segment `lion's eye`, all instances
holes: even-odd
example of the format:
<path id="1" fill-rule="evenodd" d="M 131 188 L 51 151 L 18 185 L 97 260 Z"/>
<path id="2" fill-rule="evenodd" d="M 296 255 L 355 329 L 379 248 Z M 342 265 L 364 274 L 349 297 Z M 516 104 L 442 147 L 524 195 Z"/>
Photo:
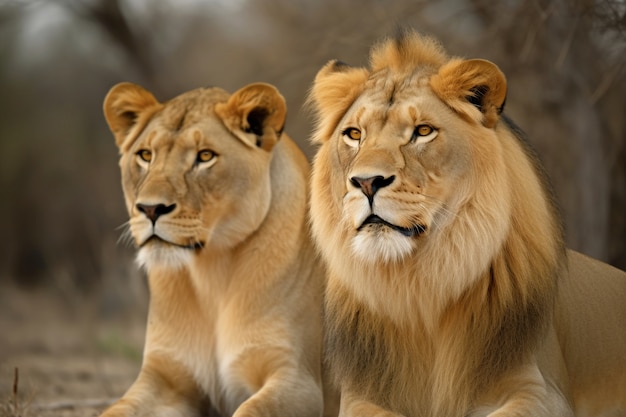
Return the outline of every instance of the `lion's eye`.
<path id="1" fill-rule="evenodd" d="M 412 134 L 411 141 L 415 141 L 418 143 L 427 143 L 433 139 L 437 136 L 438 132 L 435 128 L 426 124 L 422 124 L 415 127 Z"/>
<path id="2" fill-rule="evenodd" d="M 426 136 L 433 132 L 433 128 L 431 126 L 427 125 L 420 125 L 416 127 L 415 132 L 417 135 L 418 136 Z"/>
<path id="3" fill-rule="evenodd" d="M 344 130 L 343 135 L 348 137 L 349 139 L 354 140 L 360 140 L 361 138 L 361 131 L 355 128 L 346 128 L 348 129 Z"/>
<path id="4" fill-rule="evenodd" d="M 147 162 L 151 162 L 152 158 L 152 153 L 150 150 L 142 149 L 137 152 L 137 154 L 142 161 Z"/>
<path id="5" fill-rule="evenodd" d="M 350 146 L 354 147 L 358 146 L 359 141 L 362 139 L 362 131 L 356 128 L 351 127 L 346 129 L 342 132 L 342 137 L 344 138 L 344 142 Z"/>
<path id="6" fill-rule="evenodd" d="M 211 161 L 215 156 L 215 155 L 216 154 L 209 150 L 202 150 L 198 152 L 196 160 L 199 163 L 203 163 Z"/>

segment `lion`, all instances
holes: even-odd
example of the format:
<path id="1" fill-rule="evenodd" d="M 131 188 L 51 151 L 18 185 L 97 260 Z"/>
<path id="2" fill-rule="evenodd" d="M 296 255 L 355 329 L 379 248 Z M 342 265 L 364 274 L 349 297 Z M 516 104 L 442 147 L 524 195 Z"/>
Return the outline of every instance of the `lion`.
<path id="1" fill-rule="evenodd" d="M 541 168 L 516 126 L 502 113 L 506 95 L 506 78 L 498 67 L 487 60 L 450 57 L 435 39 L 407 30 L 397 37 L 385 39 L 372 47 L 369 68 L 353 67 L 333 59 L 316 74 L 308 99 L 316 118 L 311 140 L 319 147 L 313 159 L 310 217 L 315 242 L 328 268 L 325 302 L 325 356 L 334 382 L 341 391 L 340 417 L 562 416 L 626 416 L 626 273 L 565 248 L 558 212 Z"/>
<path id="2" fill-rule="evenodd" d="M 135 84 L 122 82 L 111 89 L 104 101 L 104 115 L 119 148 L 123 193 L 130 218 L 129 231 L 138 249 L 137 262 L 147 271 L 150 299 L 143 363 L 137 379 L 121 399 L 104 411 L 104 417 L 141 416 L 201 416 L 211 411 L 223 416 L 321 416 L 324 404 L 321 376 L 323 269 L 312 242 L 306 217 L 310 163 L 297 146 L 283 131 L 286 114 L 286 101 L 274 86 L 262 83 L 250 84 L 231 94 L 219 88 L 200 88 L 185 93 L 165 103 L 158 102 L 150 92 Z"/>

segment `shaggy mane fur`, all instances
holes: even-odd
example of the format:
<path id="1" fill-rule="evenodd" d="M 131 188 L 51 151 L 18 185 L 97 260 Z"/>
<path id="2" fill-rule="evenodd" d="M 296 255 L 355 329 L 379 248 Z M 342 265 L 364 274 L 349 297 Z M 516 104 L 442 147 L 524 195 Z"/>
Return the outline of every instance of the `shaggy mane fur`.
<path id="1" fill-rule="evenodd" d="M 443 48 L 438 41 L 433 38 L 423 37 L 416 33 L 408 30 L 402 30 L 395 38 L 381 42 L 374 46 L 370 54 L 370 65 L 372 72 L 376 72 L 386 69 L 396 72 L 412 72 L 418 67 L 430 66 L 438 68 L 450 59 Z"/>

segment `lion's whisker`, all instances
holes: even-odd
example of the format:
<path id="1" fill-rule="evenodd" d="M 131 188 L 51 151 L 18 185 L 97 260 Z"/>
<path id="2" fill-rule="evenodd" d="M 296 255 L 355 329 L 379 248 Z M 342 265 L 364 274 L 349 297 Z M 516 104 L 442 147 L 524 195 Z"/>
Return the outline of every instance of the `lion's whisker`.
<path id="1" fill-rule="evenodd" d="M 132 246 L 133 240 L 133 239 L 130 228 L 130 221 L 127 221 L 114 229 L 117 230 L 123 229 L 119 237 L 116 242 L 116 244 L 120 245 L 121 244 L 127 246 Z"/>

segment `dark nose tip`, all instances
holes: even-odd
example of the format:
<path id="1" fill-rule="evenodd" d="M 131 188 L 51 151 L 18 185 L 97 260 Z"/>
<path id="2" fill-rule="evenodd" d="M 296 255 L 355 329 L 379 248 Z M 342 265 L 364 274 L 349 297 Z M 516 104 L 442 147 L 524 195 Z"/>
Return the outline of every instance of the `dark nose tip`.
<path id="1" fill-rule="evenodd" d="M 374 196 L 379 189 L 385 187 L 389 185 L 394 181 L 395 177 L 393 175 L 386 178 L 379 175 L 365 178 L 359 177 L 353 177 L 349 180 L 356 188 L 360 188 L 365 195 L 367 196 L 371 203 Z"/>
<path id="2" fill-rule="evenodd" d="M 152 222 L 154 224 L 160 216 L 167 214 L 171 212 L 176 208 L 176 204 L 172 204 L 168 206 L 164 204 L 148 205 L 139 203 L 135 205 L 139 211 L 144 213 Z"/>

